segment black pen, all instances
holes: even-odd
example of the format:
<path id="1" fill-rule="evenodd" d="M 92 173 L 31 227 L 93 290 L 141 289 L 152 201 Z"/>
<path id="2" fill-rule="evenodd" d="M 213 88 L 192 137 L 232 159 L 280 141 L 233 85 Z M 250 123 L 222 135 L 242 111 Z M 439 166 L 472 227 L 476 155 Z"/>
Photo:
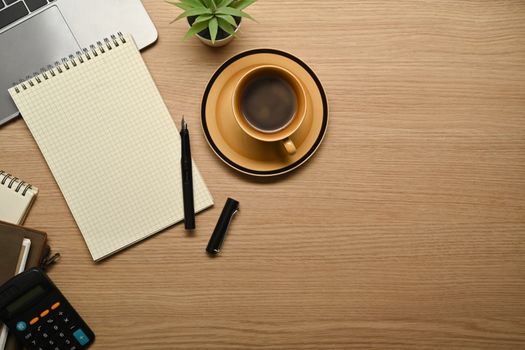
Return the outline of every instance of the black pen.
<path id="1" fill-rule="evenodd" d="M 192 162 L 190 146 L 190 140 L 187 125 L 183 117 L 181 123 L 181 129 L 180 133 L 181 139 L 181 168 L 183 193 L 184 215 L 185 230 L 191 230 L 195 228 L 195 222 L 194 201 L 193 192 L 192 169 Z"/>

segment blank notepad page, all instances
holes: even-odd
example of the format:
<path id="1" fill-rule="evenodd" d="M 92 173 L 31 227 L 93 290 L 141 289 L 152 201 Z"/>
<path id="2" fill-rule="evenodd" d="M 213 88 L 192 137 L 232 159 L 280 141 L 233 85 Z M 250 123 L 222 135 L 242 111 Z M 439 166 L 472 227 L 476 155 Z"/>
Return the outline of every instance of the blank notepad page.
<path id="1" fill-rule="evenodd" d="M 101 259 L 182 220 L 184 216 L 180 164 L 180 135 L 131 36 L 127 35 L 103 43 L 55 68 L 9 90 L 48 164 L 67 202 L 94 260 Z M 200 211 L 212 205 L 212 198 L 195 165 L 193 169 L 195 210 Z"/>

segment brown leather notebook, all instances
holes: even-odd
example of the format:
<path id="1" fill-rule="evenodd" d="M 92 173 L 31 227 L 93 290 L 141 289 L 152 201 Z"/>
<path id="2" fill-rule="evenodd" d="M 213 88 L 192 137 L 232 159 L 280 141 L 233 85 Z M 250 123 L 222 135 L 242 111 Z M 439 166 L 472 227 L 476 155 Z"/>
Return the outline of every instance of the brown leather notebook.
<path id="1" fill-rule="evenodd" d="M 21 252 L 22 243 L 24 238 L 23 236 L 15 235 L 0 234 L 0 282 L 4 282 L 15 275 L 18 265 Z"/>
<path id="2" fill-rule="evenodd" d="M 8 223 L 0 221 L 0 285 L 4 283 L 9 279 L 15 275 L 23 239 L 26 238 L 31 240 L 31 245 L 26 265 L 26 269 L 39 266 L 43 263 L 49 253 L 49 247 L 47 244 L 47 234 L 43 232 Z M 5 350 L 14 350 L 23 349 L 17 343 L 13 336 L 9 335 L 6 344 Z"/>

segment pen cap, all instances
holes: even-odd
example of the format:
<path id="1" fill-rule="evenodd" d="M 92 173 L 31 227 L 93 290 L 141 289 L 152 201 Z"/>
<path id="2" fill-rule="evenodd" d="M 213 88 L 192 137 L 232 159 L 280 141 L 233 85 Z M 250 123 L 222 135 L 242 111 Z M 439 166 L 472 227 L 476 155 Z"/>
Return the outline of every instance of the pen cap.
<path id="1" fill-rule="evenodd" d="M 231 198 L 228 198 L 222 211 L 215 228 L 213 233 L 209 241 L 206 251 L 211 254 L 218 254 L 220 250 L 233 215 L 238 211 L 239 206 L 239 202 Z"/>

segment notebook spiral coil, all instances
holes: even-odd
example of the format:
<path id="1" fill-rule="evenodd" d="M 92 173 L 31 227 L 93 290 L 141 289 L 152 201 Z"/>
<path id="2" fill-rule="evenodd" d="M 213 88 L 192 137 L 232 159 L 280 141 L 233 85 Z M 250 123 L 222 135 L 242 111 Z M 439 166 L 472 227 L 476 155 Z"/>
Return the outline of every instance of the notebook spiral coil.
<path id="1" fill-rule="evenodd" d="M 22 90 L 26 90 L 40 83 L 77 66 L 119 46 L 126 43 L 127 41 L 122 33 L 118 31 L 117 35 L 111 35 L 110 38 L 104 38 L 103 42 L 99 41 L 95 44 L 90 45 L 89 48 L 84 48 L 80 51 L 77 51 L 75 55 L 72 54 L 67 57 L 63 57 L 61 61 L 57 61 L 53 64 L 41 69 L 40 73 L 35 73 L 26 77 L 26 80 L 21 79 L 19 83 L 13 83 L 14 89 L 19 94 Z"/>
<path id="2" fill-rule="evenodd" d="M 0 170 L 0 185 L 8 188 L 13 190 L 18 193 L 21 193 L 22 196 L 25 196 L 28 190 L 32 189 L 32 185 L 21 180 L 2 170 Z"/>

